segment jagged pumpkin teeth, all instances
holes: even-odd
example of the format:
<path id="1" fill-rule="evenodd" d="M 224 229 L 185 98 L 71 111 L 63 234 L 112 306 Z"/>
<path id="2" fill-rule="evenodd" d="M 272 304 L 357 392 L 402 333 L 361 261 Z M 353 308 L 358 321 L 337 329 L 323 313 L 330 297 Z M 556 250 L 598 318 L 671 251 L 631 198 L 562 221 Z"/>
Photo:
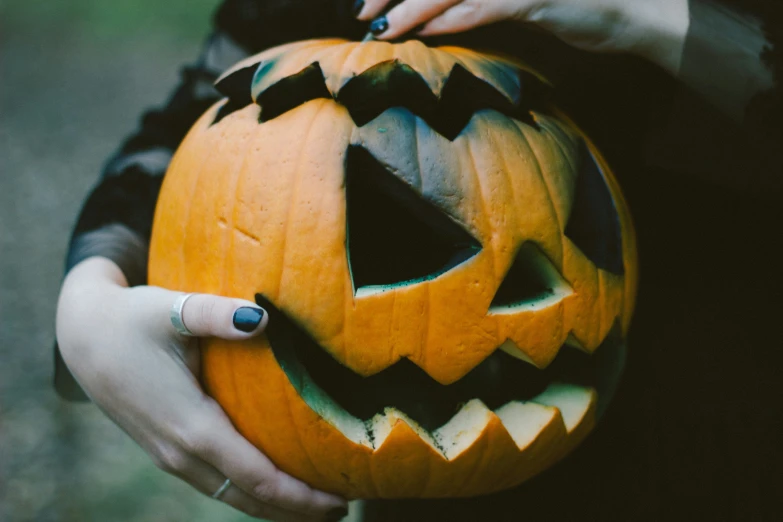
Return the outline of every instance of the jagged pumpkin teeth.
<path id="1" fill-rule="evenodd" d="M 566 428 L 568 432 L 573 431 L 597 405 L 597 394 L 594 389 L 566 383 L 552 383 L 545 391 L 530 401 L 542 405 L 555 407 L 560 411 Z"/>
<path id="2" fill-rule="evenodd" d="M 376 450 L 382 448 L 395 426 L 400 422 L 404 423 L 412 429 L 419 437 L 424 442 L 436 451 L 442 453 L 438 444 L 431 434 L 423 428 L 414 420 L 395 408 L 387 408 L 383 414 L 376 415 L 369 424 L 373 434 L 373 443 Z"/>
<path id="3" fill-rule="evenodd" d="M 526 448 L 533 443 L 543 430 L 553 422 L 562 422 L 562 416 L 557 408 L 530 402 L 525 403 L 513 401 L 496 410 L 495 414 L 499 417 L 504 426 L 520 450 Z"/>
<path id="4" fill-rule="evenodd" d="M 628 210 L 609 168 L 583 133 L 551 102 L 549 84 L 523 64 L 457 47 L 429 48 L 417 41 L 398 43 L 326 40 L 292 43 L 249 58 L 222 75 L 216 86 L 225 97 L 196 123 L 173 158 L 160 192 L 150 248 L 149 283 L 167 288 L 253 299 L 269 313 L 265 334 L 244 342 L 201 339 L 202 383 L 244 437 L 263 451 L 281 470 L 318 488 L 350 497 L 440 497 L 481 495 L 519 484 L 561 459 L 585 437 L 611 396 L 621 370 L 636 288 L 636 245 Z"/>
<path id="5" fill-rule="evenodd" d="M 590 353 L 584 346 L 573 334 L 574 333 L 570 333 L 567 337 L 565 342 L 565 346 L 571 347 L 587 353 Z"/>
<path id="6" fill-rule="evenodd" d="M 538 368 L 538 366 L 529 355 L 525 353 L 521 347 L 513 341 L 508 339 L 500 345 L 499 349 L 508 354 L 518 359 L 526 362 Z"/>
<path id="7" fill-rule="evenodd" d="M 445 460 L 453 460 L 473 445 L 485 431 L 493 418 L 497 416 L 520 450 L 529 447 L 550 423 L 564 423 L 561 412 L 555 407 L 528 402 L 511 401 L 494 412 L 486 407 L 480 400 L 474 399 L 465 404 L 449 422 L 431 433 L 428 432 L 412 419 L 397 409 L 389 408 L 382 414 L 377 415 L 371 422 L 374 446 L 376 450 L 381 448 L 397 422 L 404 422 L 429 446 L 443 456 Z"/>
<path id="8" fill-rule="evenodd" d="M 383 415 L 379 415 L 374 418 L 372 423 L 375 436 L 376 449 L 381 449 L 395 425 L 399 422 L 405 422 L 423 441 L 447 460 L 451 459 L 457 455 L 463 450 L 472 445 L 487 425 L 491 412 L 479 400 L 473 400 L 463 406 L 460 410 L 448 423 L 431 433 L 420 426 L 417 422 L 395 408 L 388 408 Z"/>
<path id="9" fill-rule="evenodd" d="M 452 460 L 473 444 L 487 427 L 494 415 L 479 399 L 473 399 L 465 404 L 449 422 L 434 432 L 434 437 L 446 459 Z"/>

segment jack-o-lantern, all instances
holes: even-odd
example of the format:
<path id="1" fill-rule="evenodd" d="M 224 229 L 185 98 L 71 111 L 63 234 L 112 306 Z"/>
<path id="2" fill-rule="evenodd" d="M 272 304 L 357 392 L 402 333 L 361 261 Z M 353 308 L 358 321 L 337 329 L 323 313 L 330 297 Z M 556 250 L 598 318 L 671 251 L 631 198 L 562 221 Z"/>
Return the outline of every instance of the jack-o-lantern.
<path id="1" fill-rule="evenodd" d="M 399 44 L 332 40 L 300 42 L 269 50 L 235 66 L 217 84 L 226 96 L 194 125 L 174 157 L 162 187 L 154 225 L 149 282 L 173 289 L 255 299 L 271 314 L 266 334 L 244 343 L 210 340 L 202 343 L 203 382 L 241 432 L 283 470 L 319 488 L 356 498 L 473 496 L 514 486 L 559 460 L 586 436 L 612 390 L 625 353 L 623 340 L 630 321 L 636 290 L 635 238 L 626 205 L 606 164 L 573 124 L 546 100 L 547 83 L 516 62 L 460 48 L 429 48 L 417 40 Z"/>

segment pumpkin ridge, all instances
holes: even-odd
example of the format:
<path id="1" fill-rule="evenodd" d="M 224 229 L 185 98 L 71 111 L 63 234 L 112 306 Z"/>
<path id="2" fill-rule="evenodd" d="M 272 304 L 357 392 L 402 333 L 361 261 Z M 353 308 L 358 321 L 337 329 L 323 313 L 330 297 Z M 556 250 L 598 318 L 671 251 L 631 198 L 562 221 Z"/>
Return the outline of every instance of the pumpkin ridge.
<path id="1" fill-rule="evenodd" d="M 564 242 L 567 237 L 570 239 L 565 233 L 571 218 L 575 201 L 577 197 L 577 185 L 580 181 L 578 178 L 582 175 L 581 168 L 581 164 L 585 159 L 581 157 L 577 164 L 574 160 L 573 154 L 568 154 L 555 134 L 562 134 L 562 129 L 556 125 L 551 125 L 545 119 L 542 123 L 542 128 L 545 124 L 552 141 L 557 148 L 569 164 L 571 170 L 574 174 L 572 186 L 571 199 L 567 207 L 569 212 L 568 216 L 562 216 L 562 219 L 558 214 L 558 227 L 564 233 L 560 235 L 561 247 L 564 252 Z M 581 146 L 578 155 L 582 155 Z"/>
<path id="2" fill-rule="evenodd" d="M 558 230 L 561 230 L 559 217 L 552 198 L 548 181 L 543 172 L 543 167 L 536 151 L 525 133 L 525 132 L 519 121 L 513 121 L 513 128 L 529 153 L 525 156 L 531 158 L 534 168 L 535 174 L 546 193 L 546 204 L 552 217 L 557 224 Z M 560 234 L 561 249 L 555 259 L 554 265 L 562 276 L 564 271 L 563 262 L 564 253 L 562 243 L 563 241 L 562 234 Z M 542 252 L 546 253 L 542 247 Z M 570 284 L 572 282 L 566 281 Z"/>
<path id="3" fill-rule="evenodd" d="M 521 128 L 520 130 L 529 146 L 536 162 L 538 174 L 546 188 L 547 194 L 547 199 L 551 204 L 553 214 L 557 223 L 558 230 L 562 231 L 565 227 L 565 223 L 559 214 L 552 198 L 551 180 L 544 172 L 539 159 Z M 567 161 L 572 172 L 577 172 L 569 154 L 567 154 L 551 130 L 540 123 L 542 130 L 542 134 L 548 134 L 549 142 L 554 144 L 557 148 L 560 156 Z M 562 256 L 562 245 L 563 237 L 561 234 L 561 258 Z"/>
<path id="4" fill-rule="evenodd" d="M 280 272 L 277 278 L 277 287 L 274 292 L 274 295 L 280 295 L 280 289 L 287 264 L 285 260 L 288 254 L 288 236 L 290 232 L 291 217 L 298 202 L 298 198 L 302 183 L 302 164 L 306 159 L 308 155 L 299 153 L 297 164 L 294 170 L 295 176 L 293 191 L 284 224 L 284 229 L 282 235 L 282 243 L 280 249 L 283 254 L 283 259 Z M 307 131 L 301 140 L 301 150 L 305 149 L 309 141 L 309 139 L 314 127 L 314 123 L 318 118 L 322 111 L 325 100 L 314 113 L 307 127 Z"/>
<path id="5" fill-rule="evenodd" d="M 469 171 L 473 178 L 478 192 L 478 199 L 480 212 L 482 218 L 481 226 L 486 230 L 491 230 L 489 241 L 495 246 L 495 240 L 494 227 L 487 216 L 487 206 L 486 197 L 482 181 L 482 177 L 478 170 L 472 149 L 472 142 L 469 140 L 465 140 L 465 152 L 469 160 Z M 494 272 L 492 276 L 497 276 Z"/>
<path id="6" fill-rule="evenodd" d="M 238 204 L 240 200 L 238 196 L 240 181 L 247 165 L 248 157 L 247 152 L 242 156 L 241 161 L 236 161 L 227 192 L 230 196 L 224 204 L 226 207 L 230 207 L 230 212 L 226 212 L 226 215 L 230 215 L 231 221 L 230 225 L 222 214 L 220 213 L 229 209 L 221 209 L 217 211 L 219 221 L 223 222 L 223 230 L 221 240 L 222 245 L 228 244 L 228 247 L 223 249 L 223 251 L 219 283 L 222 295 L 231 295 L 231 291 L 227 288 L 227 284 L 229 259 L 229 253 L 234 252 L 234 237 L 233 230 L 239 230 L 236 217 Z M 253 143 L 254 139 L 260 131 L 257 127 L 245 135 L 243 143 Z M 255 238 L 260 245 L 260 238 Z"/>
<path id="7" fill-rule="evenodd" d="M 565 142 L 567 137 L 563 126 L 559 125 L 553 124 L 549 118 L 542 118 L 540 124 L 541 127 L 545 127 L 552 141 L 558 148 L 561 152 L 561 154 L 568 162 L 572 172 L 578 172 L 579 166 L 574 160 L 576 155 L 567 153 L 562 142 Z"/>
<path id="8" fill-rule="evenodd" d="M 516 208 L 519 196 L 512 178 L 512 174 L 509 168 L 509 162 L 504 151 L 499 151 L 498 156 L 504 168 L 502 169 L 506 184 L 508 188 L 512 203 L 513 201 L 514 208 Z M 513 213 L 515 230 L 518 228 L 519 220 L 518 211 Z M 518 241 L 518 230 L 515 234 L 514 241 Z"/>
<path id="9" fill-rule="evenodd" d="M 234 189 L 229 191 L 232 195 L 231 201 L 232 201 L 230 214 L 231 222 L 227 241 L 229 245 L 223 256 L 223 268 L 221 276 L 221 286 L 226 295 L 233 293 L 227 289 L 227 279 L 229 260 L 229 254 L 235 252 L 235 237 L 232 230 L 239 230 L 237 215 L 240 200 L 239 196 L 240 184 L 244 177 L 248 163 L 250 154 L 246 152 L 239 163 L 238 167 L 230 185 Z M 257 137 L 262 131 L 257 126 L 249 135 L 247 142 L 252 144 L 256 141 Z M 260 238 L 257 238 L 260 246 Z"/>
<path id="10" fill-rule="evenodd" d="M 192 180 L 192 186 L 187 199 L 193 201 L 201 181 L 201 178 L 204 173 L 209 162 L 209 157 L 207 154 L 203 161 L 201 161 Z M 189 227 L 185 227 L 180 245 L 180 258 L 181 266 L 186 266 L 186 256 L 185 251 L 188 244 L 188 238 L 191 233 L 197 231 L 199 228 Z M 186 223 L 190 223 L 192 206 L 188 204 L 183 221 Z M 214 106 L 212 112 L 216 110 Z M 209 132 L 209 127 L 206 131 Z"/>

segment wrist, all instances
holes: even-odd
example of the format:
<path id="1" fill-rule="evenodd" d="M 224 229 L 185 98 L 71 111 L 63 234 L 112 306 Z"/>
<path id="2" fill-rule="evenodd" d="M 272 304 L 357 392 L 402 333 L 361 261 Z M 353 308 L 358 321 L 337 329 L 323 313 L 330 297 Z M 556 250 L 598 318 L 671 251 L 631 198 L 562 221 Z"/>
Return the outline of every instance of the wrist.
<path id="1" fill-rule="evenodd" d="M 65 279 L 64 286 L 71 284 L 87 284 L 100 286 L 121 287 L 129 287 L 128 281 L 118 264 L 111 259 L 101 256 L 91 256 L 79 262 L 70 269 Z"/>
<path id="2" fill-rule="evenodd" d="M 127 281 L 117 264 L 107 258 L 92 256 L 73 266 L 64 279 L 58 299 L 56 318 L 56 336 L 61 354 L 65 362 L 78 379 L 78 371 L 74 371 L 73 364 L 85 360 L 86 348 L 89 344 L 89 336 L 92 331 L 105 321 L 99 317 L 105 314 L 111 314 L 107 305 L 116 300 L 116 294 L 127 288 Z"/>

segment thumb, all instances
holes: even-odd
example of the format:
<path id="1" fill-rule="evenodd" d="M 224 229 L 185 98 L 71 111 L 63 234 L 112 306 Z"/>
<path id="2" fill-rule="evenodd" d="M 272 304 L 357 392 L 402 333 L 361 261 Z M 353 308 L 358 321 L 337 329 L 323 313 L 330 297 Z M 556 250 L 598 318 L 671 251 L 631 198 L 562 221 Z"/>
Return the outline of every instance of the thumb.
<path id="1" fill-rule="evenodd" d="M 228 340 L 243 340 L 254 336 L 263 331 L 268 321 L 268 314 L 254 303 L 246 300 L 218 296 L 207 294 L 192 294 L 181 307 L 181 317 L 185 327 L 196 337 L 217 337 Z"/>

